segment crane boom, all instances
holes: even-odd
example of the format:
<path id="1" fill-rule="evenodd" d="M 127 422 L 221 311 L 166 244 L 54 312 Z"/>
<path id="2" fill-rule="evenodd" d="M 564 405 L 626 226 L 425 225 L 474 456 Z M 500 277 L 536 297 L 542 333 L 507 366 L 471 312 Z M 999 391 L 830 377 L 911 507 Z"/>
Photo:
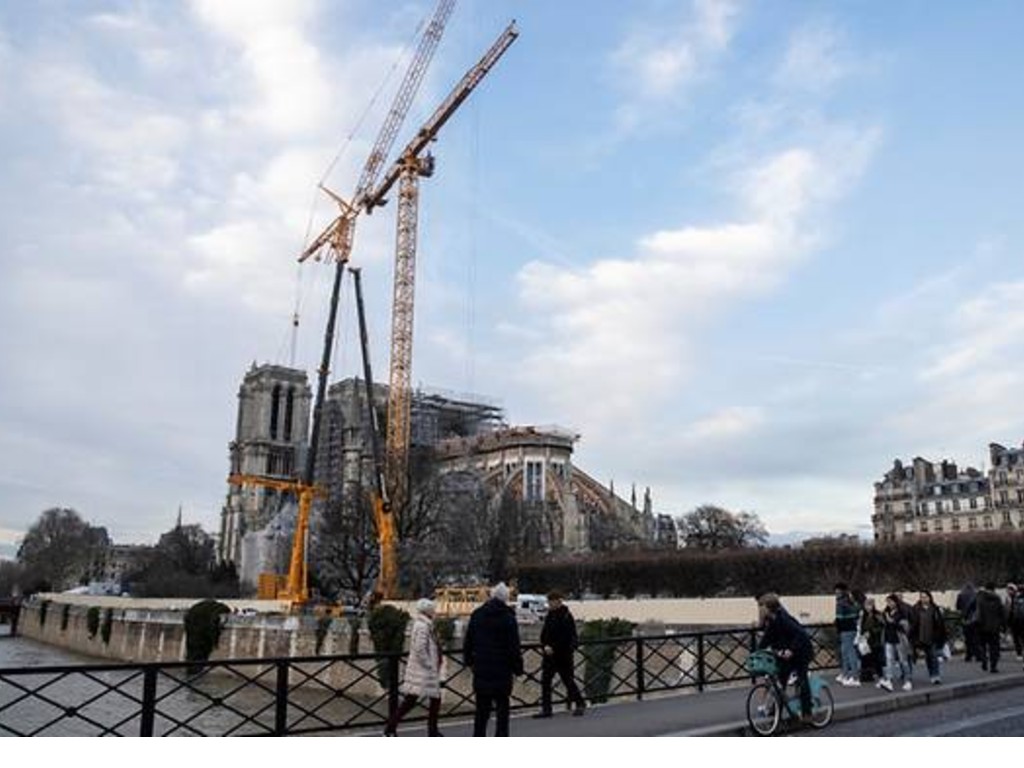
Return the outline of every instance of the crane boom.
<path id="1" fill-rule="evenodd" d="M 374 188 L 440 40 L 455 4 L 455 0 L 439 0 L 433 16 L 420 40 L 417 48 L 393 101 L 388 114 L 361 172 L 355 191 L 349 203 L 322 187 L 338 204 L 341 210 L 337 218 L 304 249 L 298 260 L 302 262 L 315 254 L 320 258 L 319 254 L 324 246 L 330 246 L 336 261 L 343 264 L 348 261 L 353 245 L 355 223 L 368 193 Z"/>
<path id="2" fill-rule="evenodd" d="M 415 265 L 417 246 L 418 204 L 418 179 L 433 175 L 434 159 L 428 153 L 424 158 L 419 155 L 502 56 L 518 35 L 513 21 L 500 35 L 480 60 L 468 71 L 404 150 L 388 175 L 366 203 L 366 211 L 384 203 L 384 196 L 395 181 L 400 181 L 396 231 L 396 255 L 393 292 L 391 355 L 385 461 L 387 496 L 390 503 L 381 509 L 382 522 L 377 527 L 390 537 L 386 547 L 382 532 L 382 559 L 378 590 L 386 597 L 394 597 L 397 590 L 397 541 L 398 519 L 405 511 L 409 496 L 408 458 L 411 438 L 411 371 L 414 316 Z"/>

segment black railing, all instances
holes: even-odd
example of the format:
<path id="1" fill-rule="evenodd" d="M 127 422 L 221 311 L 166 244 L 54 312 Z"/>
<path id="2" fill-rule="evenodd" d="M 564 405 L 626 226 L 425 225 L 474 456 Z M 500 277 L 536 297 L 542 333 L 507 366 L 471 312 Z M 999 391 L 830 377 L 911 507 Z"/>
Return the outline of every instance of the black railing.
<path id="1" fill-rule="evenodd" d="M 405 654 L 361 654 L 339 656 L 213 661 L 198 665 L 187 663 L 114 664 L 0 669 L 0 733 L 22 736 L 63 735 L 171 736 L 176 735 L 284 735 L 381 728 L 399 696 L 398 683 Z M 745 628 L 595 640 L 582 643 L 576 655 L 576 677 L 589 701 L 658 695 L 732 684 L 748 679 L 743 663 L 756 644 L 756 630 Z M 471 671 L 462 665 L 461 651 L 445 651 L 442 716 L 464 716 L 473 711 Z M 524 645 L 525 674 L 516 681 L 512 697 L 512 709 L 537 708 L 540 696 L 540 645 Z M 815 649 L 813 669 L 836 667 L 835 632 L 831 625 L 808 626 Z"/>

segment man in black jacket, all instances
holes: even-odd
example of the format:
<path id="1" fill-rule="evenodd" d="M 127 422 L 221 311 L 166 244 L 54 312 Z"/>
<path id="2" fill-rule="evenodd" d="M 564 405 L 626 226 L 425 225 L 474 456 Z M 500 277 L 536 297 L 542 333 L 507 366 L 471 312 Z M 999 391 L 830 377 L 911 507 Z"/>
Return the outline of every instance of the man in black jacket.
<path id="1" fill-rule="evenodd" d="M 809 636 L 804 627 L 781 606 L 778 596 L 772 593 L 768 593 L 761 596 L 758 601 L 764 633 L 758 645 L 758 649 L 772 648 L 778 659 L 778 678 L 781 685 L 785 686 L 792 672 L 796 672 L 800 695 L 802 718 L 806 721 L 810 719 L 812 710 L 811 694 L 808 678 L 808 669 L 813 656 L 813 647 Z"/>
<path id="2" fill-rule="evenodd" d="M 574 716 L 582 716 L 586 705 L 574 679 L 574 652 L 578 644 L 575 620 L 568 608 L 562 601 L 562 595 L 557 592 L 552 592 L 547 595 L 549 608 L 545 619 L 540 638 L 543 653 L 542 672 L 542 699 L 541 712 L 533 716 L 537 718 L 548 718 L 552 716 L 552 690 L 553 678 L 557 672 L 566 690 L 569 701 L 575 705 Z"/>
<path id="3" fill-rule="evenodd" d="M 1004 607 L 1002 601 L 995 592 L 995 582 L 988 582 L 977 596 L 978 627 L 981 653 L 981 663 L 982 669 L 996 674 L 1000 651 L 1001 632 L 1006 627 L 1006 619 Z"/>
<path id="4" fill-rule="evenodd" d="M 472 613 L 465 635 L 463 648 L 465 665 L 472 670 L 476 706 L 473 736 L 486 736 L 488 722 L 493 708 L 496 713 L 496 736 L 509 736 L 509 709 L 514 675 L 523 675 L 523 665 L 518 628 L 514 612 L 508 605 L 509 589 L 503 582 L 491 589 L 491 598 Z"/>

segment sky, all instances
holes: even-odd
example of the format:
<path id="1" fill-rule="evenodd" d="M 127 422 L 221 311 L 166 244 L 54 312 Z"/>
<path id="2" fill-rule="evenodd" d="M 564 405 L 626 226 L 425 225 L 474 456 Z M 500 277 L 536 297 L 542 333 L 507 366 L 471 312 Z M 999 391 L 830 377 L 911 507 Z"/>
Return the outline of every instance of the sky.
<path id="1" fill-rule="evenodd" d="M 576 465 L 622 492 L 650 487 L 656 512 L 678 516 L 705 502 L 757 513 L 771 531 L 869 531 L 874 484 L 898 457 L 948 458 L 983 469 L 989 442 L 1018 446 L 1024 438 L 1024 149 L 1022 5 L 1011 0 L 980 3 L 829 3 L 740 0 L 532 2 L 461 0 L 398 139 L 402 145 L 513 17 L 521 36 L 437 138 L 437 174 L 421 183 L 413 380 L 424 387 L 485 395 L 503 405 L 512 424 L 559 425 L 577 432 Z M 317 184 L 350 195 L 432 3 L 424 0 L 114 2 L 18 0 L 0 6 L 0 546 L 12 547 L 45 508 L 71 506 L 122 543 L 153 543 L 178 517 L 218 531 L 241 378 L 252 363 L 293 364 L 313 373 L 320 355 L 331 267 L 295 258 L 336 212 Z M 352 263 L 363 266 L 375 375 L 386 377 L 394 235 L 394 204 L 360 220 Z M 332 380 L 356 374 L 360 360 L 353 302 L 346 285 Z M 293 341 L 289 319 L 298 308 L 301 323 Z"/>

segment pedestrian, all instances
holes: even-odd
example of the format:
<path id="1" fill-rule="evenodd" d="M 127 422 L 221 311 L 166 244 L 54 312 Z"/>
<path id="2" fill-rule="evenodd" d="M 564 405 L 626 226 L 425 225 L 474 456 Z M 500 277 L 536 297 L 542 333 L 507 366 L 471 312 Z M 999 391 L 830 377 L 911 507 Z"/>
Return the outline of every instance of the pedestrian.
<path id="1" fill-rule="evenodd" d="M 397 725 L 422 697 L 428 700 L 428 737 L 442 737 L 438 724 L 441 700 L 440 683 L 441 648 L 433 623 L 436 607 L 431 599 L 423 598 L 416 603 L 415 609 L 416 613 L 410 635 L 408 658 L 400 691 L 404 696 L 402 703 L 391 714 L 385 728 L 384 736 L 397 736 Z"/>
<path id="2" fill-rule="evenodd" d="M 984 589 L 978 592 L 977 599 L 978 628 L 981 653 L 980 659 L 982 670 L 986 670 L 996 674 L 1000 651 L 1001 634 L 1006 625 L 1006 617 L 1003 602 L 995 592 L 995 583 L 990 581 L 985 584 Z"/>
<path id="3" fill-rule="evenodd" d="M 575 620 L 568 607 L 564 604 L 562 594 L 553 590 L 547 596 L 549 606 L 544 622 L 540 638 L 543 654 L 541 684 L 542 689 L 541 710 L 534 718 L 550 718 L 552 714 L 552 690 L 555 673 L 559 676 L 566 690 L 569 702 L 574 706 L 573 716 L 583 716 L 586 705 L 574 678 L 574 653 L 578 644 Z"/>
<path id="4" fill-rule="evenodd" d="M 1006 587 L 1007 596 L 1006 603 L 1006 618 L 1010 630 L 1015 652 L 1018 660 L 1022 659 L 1022 651 L 1024 651 L 1024 589 L 1019 589 L 1015 583 L 1008 583 Z"/>
<path id="5" fill-rule="evenodd" d="M 496 736 L 509 736 L 509 708 L 514 676 L 523 674 L 523 665 L 518 628 L 514 612 L 508 605 L 509 589 L 504 583 L 499 583 L 490 590 L 491 598 L 471 613 L 464 640 L 464 664 L 472 670 L 475 701 L 474 736 L 486 736 L 491 712 L 496 711 Z"/>
<path id="6" fill-rule="evenodd" d="M 846 584 L 841 582 L 835 585 L 836 604 L 835 611 L 835 624 L 840 646 L 841 671 L 836 679 L 842 686 L 860 686 L 860 664 L 859 657 L 856 647 L 857 623 L 860 612 L 860 608 L 854 600 Z"/>
<path id="7" fill-rule="evenodd" d="M 884 650 L 882 613 L 877 609 L 874 598 L 866 597 L 859 621 L 860 625 L 860 635 L 863 640 L 859 642 L 858 652 L 860 652 L 862 672 L 862 682 L 872 682 L 884 678 Z M 868 652 L 862 651 L 865 646 Z"/>
<path id="8" fill-rule="evenodd" d="M 769 648 L 774 651 L 778 661 L 777 679 L 784 688 L 788 684 L 791 674 L 795 673 L 800 696 L 801 718 L 804 723 L 811 721 L 812 711 L 812 700 L 808 676 L 808 671 L 813 655 L 813 647 L 806 629 L 790 614 L 781 605 L 778 596 L 773 593 L 767 593 L 758 598 L 759 614 L 764 632 L 758 644 L 758 650 Z"/>
<path id="9" fill-rule="evenodd" d="M 955 607 L 961 617 L 965 649 L 964 661 L 981 660 L 981 654 L 978 642 L 977 613 L 977 593 L 973 583 L 967 582 L 957 596 Z"/>
<path id="10" fill-rule="evenodd" d="M 932 594 L 926 590 L 919 592 L 919 599 L 912 609 L 910 619 L 910 639 L 913 650 L 920 650 L 924 655 L 931 684 L 941 684 L 939 659 L 947 639 L 946 628 L 942 612 L 935 603 Z"/>
<path id="11" fill-rule="evenodd" d="M 912 690 L 912 668 L 910 663 L 909 618 L 904 611 L 899 596 L 893 593 L 886 597 L 885 606 L 882 612 L 883 627 L 882 631 L 886 663 L 885 676 L 876 686 L 889 691 L 894 691 L 894 686 L 902 680 L 902 689 L 906 691 Z"/>

